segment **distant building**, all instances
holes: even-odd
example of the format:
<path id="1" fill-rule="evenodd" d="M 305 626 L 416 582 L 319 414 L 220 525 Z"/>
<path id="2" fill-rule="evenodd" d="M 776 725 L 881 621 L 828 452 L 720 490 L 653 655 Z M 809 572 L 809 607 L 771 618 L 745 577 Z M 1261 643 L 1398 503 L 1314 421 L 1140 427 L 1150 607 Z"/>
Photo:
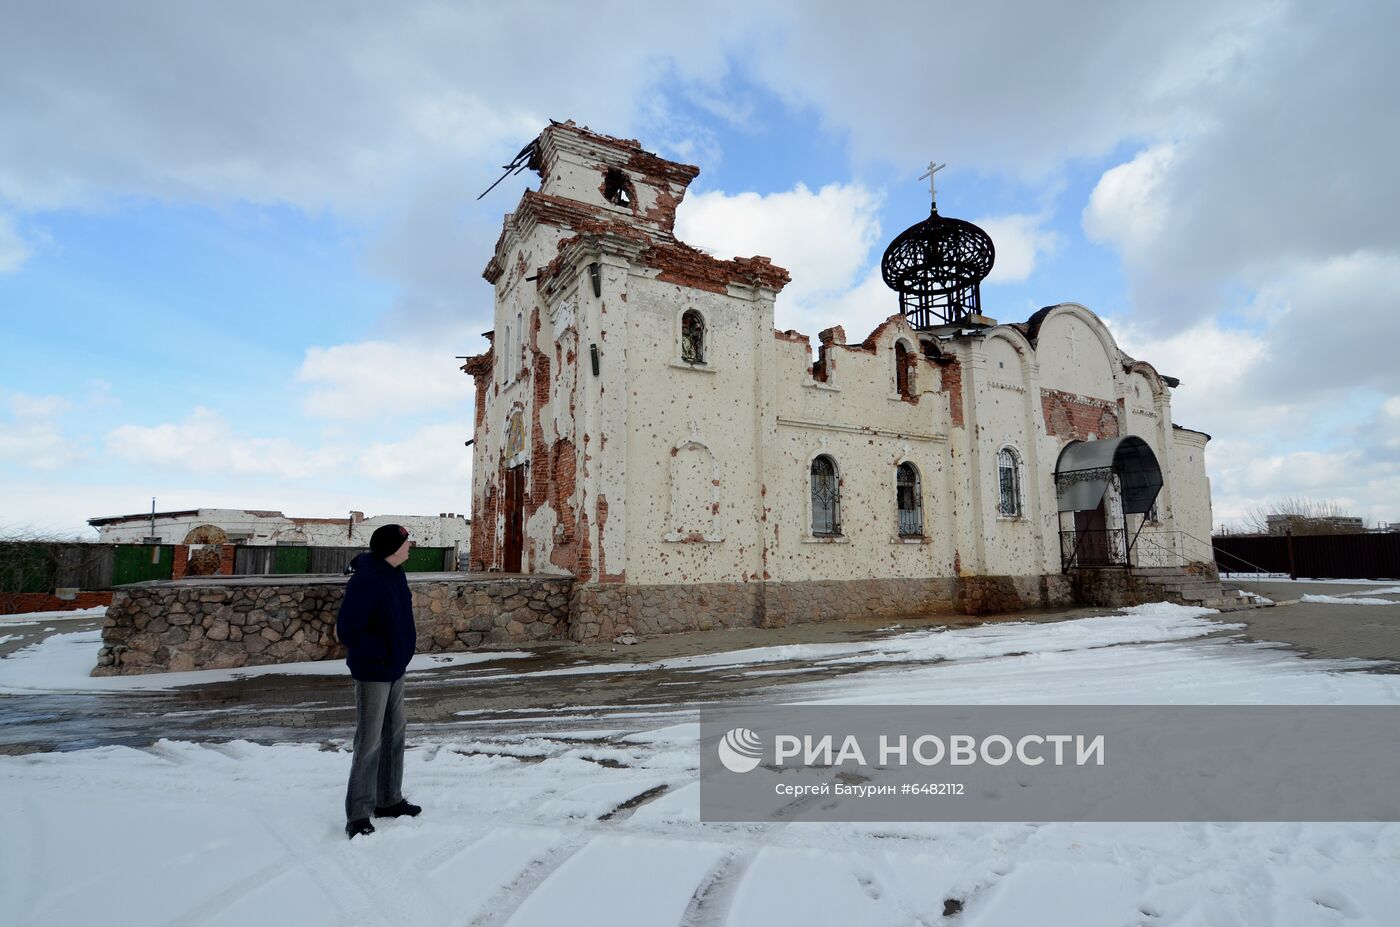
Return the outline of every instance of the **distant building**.
<path id="1" fill-rule="evenodd" d="M 415 545 L 429 547 L 455 547 L 461 557 L 466 557 L 470 534 L 470 522 L 465 516 L 450 512 L 434 516 L 410 515 L 380 515 L 368 518 L 361 512 L 351 512 L 347 518 L 310 518 L 288 517 L 279 511 L 200 508 L 196 509 L 92 518 L 87 523 L 99 531 L 99 541 L 105 543 L 150 543 L 151 538 L 162 544 L 220 544 L 367 547 L 373 530 L 384 524 L 396 523 L 407 527 Z"/>
<path id="2" fill-rule="evenodd" d="M 1326 516 L 1312 517 L 1294 514 L 1279 514 L 1267 516 L 1268 534 L 1275 536 L 1283 536 L 1291 530 L 1293 534 L 1335 534 L 1366 533 L 1364 521 L 1361 517 L 1339 516 Z M 1392 531 L 1397 526 L 1392 525 Z"/>

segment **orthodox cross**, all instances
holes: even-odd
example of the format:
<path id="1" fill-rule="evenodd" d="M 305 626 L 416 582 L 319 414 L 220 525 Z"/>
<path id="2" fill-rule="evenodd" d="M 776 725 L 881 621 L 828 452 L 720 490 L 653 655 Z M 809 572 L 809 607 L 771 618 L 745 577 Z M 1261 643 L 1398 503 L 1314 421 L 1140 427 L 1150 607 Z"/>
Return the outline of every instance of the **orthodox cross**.
<path id="1" fill-rule="evenodd" d="M 942 164 L 936 164 L 931 160 L 928 165 L 929 169 L 928 172 L 920 176 L 920 180 L 927 178 L 930 183 L 930 188 L 931 206 L 936 212 L 936 199 L 935 174 L 946 167 L 946 163 Z"/>
<path id="2" fill-rule="evenodd" d="M 1077 327 L 1071 327 L 1068 338 L 1070 345 L 1071 360 L 1077 363 L 1077 348 L 1078 334 Z"/>

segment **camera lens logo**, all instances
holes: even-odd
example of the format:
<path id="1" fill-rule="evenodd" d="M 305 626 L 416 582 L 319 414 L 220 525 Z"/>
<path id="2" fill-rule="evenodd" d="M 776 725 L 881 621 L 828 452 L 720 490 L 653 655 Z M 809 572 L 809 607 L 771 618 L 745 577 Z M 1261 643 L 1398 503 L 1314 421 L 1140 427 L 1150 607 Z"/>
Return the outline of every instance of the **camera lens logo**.
<path id="1" fill-rule="evenodd" d="M 721 763 L 729 770 L 736 773 L 748 772 L 758 766 L 762 758 L 762 739 L 750 729 L 740 727 L 729 730 L 720 741 L 717 748 Z"/>

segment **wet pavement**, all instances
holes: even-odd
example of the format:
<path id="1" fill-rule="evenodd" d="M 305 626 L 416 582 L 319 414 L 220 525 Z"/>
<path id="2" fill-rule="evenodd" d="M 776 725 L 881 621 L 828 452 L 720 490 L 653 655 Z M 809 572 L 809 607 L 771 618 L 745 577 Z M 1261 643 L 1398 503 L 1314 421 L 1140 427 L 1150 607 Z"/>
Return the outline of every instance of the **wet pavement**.
<path id="1" fill-rule="evenodd" d="M 1245 623 L 1247 640 L 1281 642 L 1309 656 L 1320 658 L 1358 658 L 1400 662 L 1400 594 L 1380 595 L 1379 590 L 1400 587 L 1400 581 L 1383 585 L 1363 584 L 1317 583 L 1263 580 L 1259 582 L 1239 582 L 1230 584 L 1261 594 L 1277 603 L 1279 607 L 1249 610 L 1231 614 L 1230 620 Z M 1299 602 L 1303 594 L 1341 598 L 1376 598 L 1398 603 L 1388 606 Z"/>
<path id="2" fill-rule="evenodd" d="M 945 615 L 900 621 L 846 621 L 773 629 L 738 629 L 656 636 L 631 645 L 580 645 L 563 642 L 531 647 L 528 656 L 502 658 L 411 674 L 407 692 L 409 723 L 436 734 L 501 727 L 539 731 L 586 729 L 589 719 L 647 718 L 653 727 L 659 715 L 689 713 L 705 703 L 774 699 L 784 683 L 898 668 L 899 663 L 817 665 L 800 658 L 734 666 L 638 666 L 677 657 L 780 645 L 868 642 L 918 629 L 970 627 L 994 621 L 1062 621 L 1112 612 L 1101 607 L 1019 613 L 985 618 Z M 267 675 L 161 691 L 100 691 L 75 693 L 0 695 L 0 753 L 71 750 L 111 744 L 144 747 L 161 738 L 199 741 L 318 742 L 334 748 L 350 738 L 355 724 L 350 678 L 338 675 Z M 1245 632 L 1222 630 L 1219 635 L 1282 643 L 1312 657 L 1361 657 L 1400 663 L 1400 607 L 1302 603 L 1232 612 L 1224 620 L 1246 624 Z M 45 635 L 98 628 L 99 620 L 70 620 L 1 629 L 0 655 L 32 643 Z M 1265 584 L 1259 590 L 1268 597 L 1295 598 L 1305 592 L 1340 596 L 1366 588 L 1328 584 L 1315 591 L 1291 583 L 1278 590 Z"/>

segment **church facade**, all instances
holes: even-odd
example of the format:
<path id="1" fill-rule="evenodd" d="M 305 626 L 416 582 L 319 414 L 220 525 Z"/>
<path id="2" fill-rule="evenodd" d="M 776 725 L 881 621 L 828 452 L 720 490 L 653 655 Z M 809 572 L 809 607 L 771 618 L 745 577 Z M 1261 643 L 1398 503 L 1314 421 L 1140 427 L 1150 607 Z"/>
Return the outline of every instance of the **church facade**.
<path id="1" fill-rule="evenodd" d="M 496 288 L 491 348 L 463 365 L 476 383 L 470 569 L 574 576 L 572 637 L 608 640 L 612 634 L 951 611 L 977 612 L 1090 600 L 1102 595 L 1103 577 L 1152 568 L 1212 571 L 1210 497 L 1203 459 L 1208 436 L 1171 423 L 1171 379 L 1121 351 L 1100 318 L 1076 303 L 1047 307 L 1022 324 L 998 324 L 982 313 L 977 284 L 992 264 L 991 242 L 979 228 L 933 214 L 892 244 L 884 267 L 901 309 L 856 343 L 838 326 L 811 337 L 774 328 L 774 300 L 790 277 L 765 257 L 717 259 L 674 238 L 674 213 L 698 169 L 645 152 L 639 144 L 556 122 L 520 156 L 542 178 L 506 220 L 484 277 Z"/>

